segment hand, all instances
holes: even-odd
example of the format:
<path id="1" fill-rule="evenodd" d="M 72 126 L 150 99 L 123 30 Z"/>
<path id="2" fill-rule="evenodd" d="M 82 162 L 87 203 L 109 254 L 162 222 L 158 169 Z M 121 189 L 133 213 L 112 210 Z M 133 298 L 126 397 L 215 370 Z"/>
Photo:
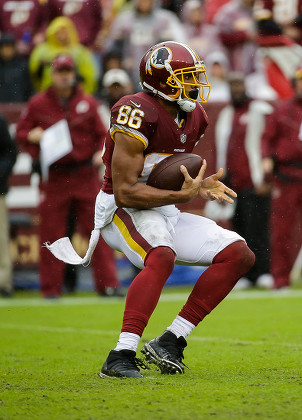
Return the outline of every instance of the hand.
<path id="1" fill-rule="evenodd" d="M 30 143 L 39 144 L 42 138 L 44 130 L 40 127 L 36 127 L 29 131 L 28 136 L 27 138 Z"/>
<path id="2" fill-rule="evenodd" d="M 181 190 L 186 192 L 188 194 L 188 198 L 191 199 L 197 196 L 199 193 L 207 165 L 206 161 L 204 158 L 202 165 L 198 174 L 196 178 L 191 178 L 191 177 L 188 172 L 186 167 L 183 165 L 180 166 L 180 170 L 184 176 L 184 182 L 182 186 Z"/>
<path id="3" fill-rule="evenodd" d="M 231 197 L 237 198 L 237 194 L 231 189 L 225 186 L 219 179 L 223 175 L 223 170 L 221 167 L 218 172 L 208 177 L 203 180 L 199 191 L 201 196 L 206 199 L 212 200 L 216 200 L 221 203 L 225 201 L 231 204 L 235 201 Z"/>
<path id="4" fill-rule="evenodd" d="M 270 195 L 272 189 L 272 185 L 270 183 L 264 182 L 260 184 L 256 186 L 255 187 L 255 191 L 256 195 L 264 197 Z"/>
<path id="5" fill-rule="evenodd" d="M 269 175 L 273 173 L 274 167 L 274 160 L 270 157 L 265 157 L 267 158 L 263 158 L 261 164 L 262 164 L 262 168 L 264 175 Z"/>
<path id="6" fill-rule="evenodd" d="M 102 151 L 99 151 L 95 152 L 92 158 L 92 163 L 94 167 L 101 168 L 99 167 L 103 166 L 102 153 Z"/>

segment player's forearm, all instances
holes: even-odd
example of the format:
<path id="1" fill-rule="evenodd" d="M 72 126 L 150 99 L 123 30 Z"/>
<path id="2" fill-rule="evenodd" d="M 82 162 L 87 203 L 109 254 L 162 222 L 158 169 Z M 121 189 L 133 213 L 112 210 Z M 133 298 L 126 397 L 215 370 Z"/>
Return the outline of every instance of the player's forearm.
<path id="1" fill-rule="evenodd" d="M 184 203 L 188 202 L 195 197 L 191 191 L 185 190 L 176 191 L 168 190 L 162 190 L 145 185 L 146 184 L 137 183 L 132 186 L 127 187 L 123 188 L 114 188 L 115 201 L 118 207 L 134 208 L 141 209 L 147 209 L 171 204 Z"/>

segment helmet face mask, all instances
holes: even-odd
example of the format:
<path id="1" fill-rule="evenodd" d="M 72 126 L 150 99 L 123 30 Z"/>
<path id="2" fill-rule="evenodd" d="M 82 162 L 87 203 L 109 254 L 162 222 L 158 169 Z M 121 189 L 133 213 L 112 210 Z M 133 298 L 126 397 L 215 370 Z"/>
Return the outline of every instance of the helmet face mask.
<path id="1" fill-rule="evenodd" d="M 177 70 L 173 72 L 171 76 L 169 76 L 166 83 L 170 86 L 179 90 L 182 89 L 183 96 L 188 99 L 193 101 L 205 103 L 208 99 L 210 92 L 210 87 L 203 62 L 200 62 L 200 65 L 195 67 L 189 67 L 182 69 Z M 193 91 L 197 92 L 196 98 L 193 97 L 196 95 L 188 95 L 186 87 L 190 87 Z"/>
<path id="2" fill-rule="evenodd" d="M 204 64 L 200 59 L 194 50 L 185 44 L 179 42 L 167 41 L 156 45 L 148 50 L 143 57 L 141 61 L 140 68 L 141 83 L 142 87 L 151 91 L 155 94 L 169 101 L 187 101 L 205 103 L 208 99 L 210 91 L 210 85 L 208 81 Z"/>

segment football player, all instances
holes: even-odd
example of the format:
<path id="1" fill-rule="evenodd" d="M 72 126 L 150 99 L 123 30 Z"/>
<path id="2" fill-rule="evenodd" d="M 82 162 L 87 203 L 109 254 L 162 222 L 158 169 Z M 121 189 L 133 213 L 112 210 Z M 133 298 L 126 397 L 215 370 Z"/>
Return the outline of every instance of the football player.
<path id="1" fill-rule="evenodd" d="M 136 353 L 143 332 L 156 306 L 165 283 L 172 272 L 175 264 L 209 266 L 197 281 L 187 301 L 171 324 L 162 335 L 144 345 L 142 349 L 147 361 L 155 363 L 164 374 L 184 373 L 183 351 L 187 344 L 185 339 L 199 323 L 219 304 L 254 263 L 254 255 L 240 235 L 217 226 L 215 222 L 203 217 L 179 211 L 174 204 L 188 202 L 199 194 L 205 199 L 224 201 L 232 203 L 237 194 L 219 181 L 223 170 L 204 179 L 206 164 L 204 160 L 197 178 L 192 179 L 183 165 L 180 169 L 184 176 L 184 182 L 181 191 L 161 190 L 145 184 L 153 167 L 165 157 L 182 152 L 191 152 L 206 130 L 208 120 L 201 104 L 207 101 L 210 88 L 203 62 L 189 46 L 178 42 L 168 41 L 153 46 L 143 56 L 140 65 L 141 83 L 144 91 L 124 97 L 112 107 L 110 128 L 107 134 L 103 159 L 106 166 L 105 180 L 96 201 L 95 212 L 95 227 L 86 256 L 77 262 L 88 262 L 100 232 L 110 246 L 122 252 L 141 270 L 130 285 L 127 295 L 122 327 L 116 347 L 110 351 L 100 373 L 100 377 L 142 377 Z M 70 243 L 55 243 L 48 248 L 61 259 L 59 248 L 64 248 L 64 257 L 74 255 Z"/>

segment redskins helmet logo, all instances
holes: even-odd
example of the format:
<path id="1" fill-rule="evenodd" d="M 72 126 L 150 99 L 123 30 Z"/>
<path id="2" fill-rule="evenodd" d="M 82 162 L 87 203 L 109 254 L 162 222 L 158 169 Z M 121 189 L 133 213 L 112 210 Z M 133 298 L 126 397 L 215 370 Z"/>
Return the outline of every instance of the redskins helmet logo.
<path id="1" fill-rule="evenodd" d="M 149 58 L 146 63 L 146 72 L 148 72 L 152 75 L 152 67 L 159 69 L 165 68 L 171 61 L 172 59 L 172 52 L 169 48 L 165 47 L 160 47 L 152 52 Z"/>

